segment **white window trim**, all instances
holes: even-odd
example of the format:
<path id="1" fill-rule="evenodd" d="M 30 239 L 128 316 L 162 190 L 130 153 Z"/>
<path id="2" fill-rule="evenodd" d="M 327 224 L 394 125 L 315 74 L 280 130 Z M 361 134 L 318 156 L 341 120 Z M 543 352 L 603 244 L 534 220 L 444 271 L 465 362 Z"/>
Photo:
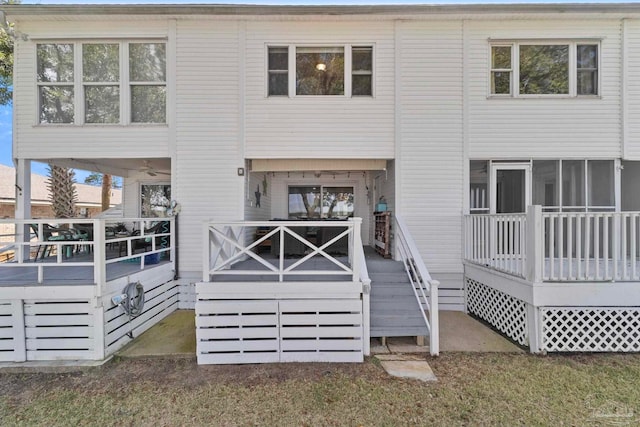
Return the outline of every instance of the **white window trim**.
<path id="1" fill-rule="evenodd" d="M 273 42 L 274 43 L 265 43 L 265 66 L 264 97 L 274 99 L 293 98 L 312 99 L 316 100 L 321 99 L 368 99 L 375 98 L 376 94 L 376 72 L 376 44 L 372 42 L 352 43 L 343 44 L 335 43 L 307 44 L 293 44 Z M 344 93 L 340 95 L 296 95 L 296 48 L 307 48 L 305 47 L 326 48 L 344 48 Z M 352 93 L 352 47 L 371 47 L 372 51 L 372 67 L 371 74 L 372 78 L 371 89 L 371 95 L 358 95 L 354 96 Z M 288 48 L 288 95 L 269 95 L 269 48 L 284 48 Z"/>
<path id="2" fill-rule="evenodd" d="M 169 91 L 169 84 L 168 80 L 161 82 L 129 82 L 129 43 L 164 43 L 168 48 L 169 42 L 166 38 L 133 39 L 93 39 L 71 40 L 65 39 L 43 40 L 36 40 L 33 47 L 35 60 L 33 65 L 36 88 L 36 99 L 35 126 L 65 126 L 116 127 L 120 126 L 165 127 L 169 124 L 168 111 L 165 112 L 165 123 L 145 123 L 131 122 L 131 85 L 152 85 L 165 86 L 168 97 Z M 120 121 L 116 123 L 85 123 L 84 94 L 84 82 L 82 58 L 84 44 L 119 44 L 119 57 L 120 81 L 118 82 L 120 90 Z M 74 81 L 60 84 L 56 83 L 52 84 L 37 81 L 37 44 L 72 44 L 74 51 Z M 66 85 L 74 88 L 74 121 L 70 123 L 40 123 L 40 105 L 39 86 Z M 167 99 L 167 110 L 170 101 Z M 168 64 L 165 72 L 168 72 Z M 165 54 L 169 55 L 168 49 Z"/>
<path id="3" fill-rule="evenodd" d="M 488 48 L 488 73 L 487 98 L 496 99 L 556 99 L 561 98 L 596 99 L 601 99 L 602 61 L 601 39 L 529 39 L 507 40 L 497 40 L 489 39 Z M 519 94 L 519 88 L 520 68 L 519 59 L 520 45 L 569 45 L 569 94 Z M 597 76 L 598 80 L 597 85 L 597 94 L 593 95 L 577 95 L 577 45 L 597 45 Z M 491 93 L 491 85 L 492 73 L 497 70 L 492 69 L 492 48 L 500 46 L 511 46 L 511 94 L 495 94 Z"/>

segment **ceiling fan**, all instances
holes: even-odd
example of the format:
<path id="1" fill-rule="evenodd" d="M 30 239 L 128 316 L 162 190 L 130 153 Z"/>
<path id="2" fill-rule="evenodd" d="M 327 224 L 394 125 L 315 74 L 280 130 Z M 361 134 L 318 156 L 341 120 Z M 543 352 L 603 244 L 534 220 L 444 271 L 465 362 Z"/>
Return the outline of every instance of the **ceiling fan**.
<path id="1" fill-rule="evenodd" d="M 144 173 L 145 173 L 150 176 L 165 175 L 170 175 L 170 173 L 156 170 L 151 164 L 149 160 L 143 160 L 143 164 L 138 170 L 139 172 Z"/>

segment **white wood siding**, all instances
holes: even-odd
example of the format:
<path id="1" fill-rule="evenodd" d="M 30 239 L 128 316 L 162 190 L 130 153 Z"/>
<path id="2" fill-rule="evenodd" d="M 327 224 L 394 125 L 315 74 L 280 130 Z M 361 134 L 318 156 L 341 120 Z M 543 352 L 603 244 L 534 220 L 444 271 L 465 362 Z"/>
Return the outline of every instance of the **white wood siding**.
<path id="1" fill-rule="evenodd" d="M 568 18 L 561 20 L 534 21 L 530 20 L 470 21 L 465 23 L 467 32 L 468 94 L 469 109 L 468 120 L 469 157 L 482 159 L 519 158 L 564 158 L 615 157 L 621 155 L 621 37 L 621 24 L 619 20 L 572 20 Z M 573 98 L 503 99 L 489 98 L 489 39 L 508 39 L 513 40 L 536 39 L 601 39 L 600 69 L 601 81 L 601 96 L 596 98 Z"/>
<path id="2" fill-rule="evenodd" d="M 244 166 L 239 138 L 239 79 L 238 22 L 179 21 L 177 28 L 177 115 L 176 170 L 174 195 L 183 206 L 179 219 L 180 273 L 184 277 L 199 276 L 202 266 L 203 222 L 210 219 L 219 220 L 237 220 L 242 218 L 244 191 L 244 177 L 237 176 L 237 168 Z"/>
<path id="3" fill-rule="evenodd" d="M 399 104 L 399 132 L 401 144 L 396 162 L 396 212 L 402 215 L 420 250 L 426 265 L 431 273 L 462 273 L 461 254 L 461 220 L 463 189 L 462 77 L 462 22 L 436 22 L 401 23 L 398 29 L 398 43 L 401 49 L 397 60 L 401 62 Z"/>
<path id="4" fill-rule="evenodd" d="M 20 25 L 20 31 L 29 34 L 30 40 L 16 43 L 15 54 L 16 62 L 14 83 L 16 96 L 13 105 L 15 120 L 14 138 L 20 138 L 13 157 L 32 159 L 70 158 L 168 157 L 168 125 L 38 125 L 36 74 L 36 43 L 48 41 L 52 42 L 74 40 L 126 40 L 134 38 L 167 38 L 167 19 L 157 21 L 123 22 L 117 19 L 110 19 L 105 22 L 26 22 Z M 75 76 L 76 80 L 81 76 Z"/>
<path id="5" fill-rule="evenodd" d="M 394 50 L 392 22 L 339 22 L 318 21 L 314 22 L 247 22 L 246 41 L 246 153 L 247 158 L 392 158 L 394 149 Z M 309 96 L 305 97 L 266 97 L 266 46 L 271 45 L 291 44 L 332 46 L 345 44 L 374 45 L 374 97 Z"/>
<path id="6" fill-rule="evenodd" d="M 640 160 L 640 20 L 634 19 L 632 20 L 627 20 L 623 23 L 624 29 L 624 43 L 626 50 L 623 52 L 625 65 L 624 74 L 625 72 L 624 82 L 626 89 L 624 93 L 625 107 L 625 137 L 624 158 L 632 160 Z"/>

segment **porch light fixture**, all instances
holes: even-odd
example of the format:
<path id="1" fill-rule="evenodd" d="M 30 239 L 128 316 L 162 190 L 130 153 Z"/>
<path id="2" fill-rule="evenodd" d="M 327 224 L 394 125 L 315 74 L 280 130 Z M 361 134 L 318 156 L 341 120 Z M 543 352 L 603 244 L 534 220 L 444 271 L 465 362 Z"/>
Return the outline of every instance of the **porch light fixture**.
<path id="1" fill-rule="evenodd" d="M 237 175 L 240 176 L 244 176 L 245 174 L 245 168 L 241 167 L 237 168 Z"/>
<path id="2" fill-rule="evenodd" d="M 326 71 L 327 66 L 326 65 L 325 63 L 318 63 L 315 68 L 317 68 L 315 69 L 322 72 Z"/>

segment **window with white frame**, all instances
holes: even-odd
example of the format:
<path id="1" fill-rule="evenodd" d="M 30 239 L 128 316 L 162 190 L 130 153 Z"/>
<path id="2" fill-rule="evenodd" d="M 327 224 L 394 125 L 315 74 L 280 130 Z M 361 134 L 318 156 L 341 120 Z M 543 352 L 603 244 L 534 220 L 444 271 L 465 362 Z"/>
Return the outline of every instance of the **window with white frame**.
<path id="1" fill-rule="evenodd" d="M 593 96 L 599 94 L 599 44 L 594 42 L 524 42 L 496 42 L 491 44 L 490 63 L 490 95 L 497 96 L 525 97 L 530 96 Z"/>
<path id="2" fill-rule="evenodd" d="M 101 124 L 166 123 L 166 44 L 162 42 L 135 43 L 111 41 L 107 42 L 88 42 L 50 43 L 37 44 L 36 49 L 37 53 L 38 121 L 42 124 Z M 123 115 L 121 111 L 129 111 L 129 116 Z M 80 93 L 79 106 L 75 101 Z"/>
<path id="3" fill-rule="evenodd" d="M 39 118 L 40 123 L 74 123 L 74 103 L 74 45 L 69 43 L 57 44 L 37 44 L 37 75 Z"/>
<path id="4" fill-rule="evenodd" d="M 292 96 L 345 95 L 354 96 L 373 96 L 373 46 L 364 46 L 340 45 L 336 46 L 271 46 L 267 48 L 268 63 L 267 96 Z"/>

